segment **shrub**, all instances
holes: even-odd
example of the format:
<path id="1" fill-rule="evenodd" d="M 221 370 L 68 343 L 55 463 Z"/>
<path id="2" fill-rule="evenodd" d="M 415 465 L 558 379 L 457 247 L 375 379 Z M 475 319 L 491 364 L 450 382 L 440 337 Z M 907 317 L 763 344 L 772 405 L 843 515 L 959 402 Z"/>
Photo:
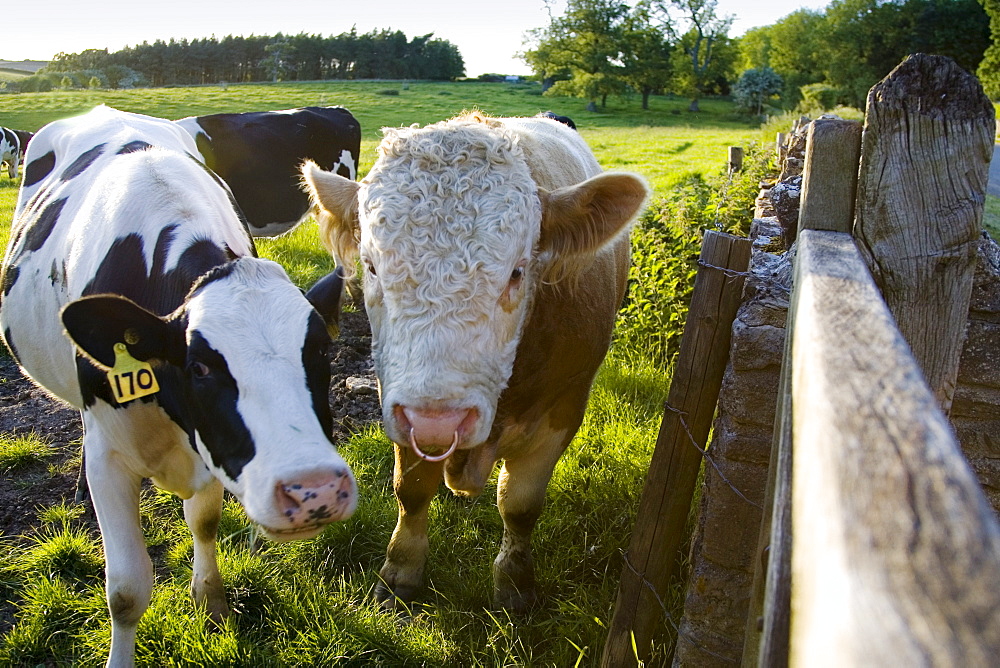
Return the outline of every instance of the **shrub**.
<path id="1" fill-rule="evenodd" d="M 838 103 L 842 95 L 840 89 L 823 83 L 815 83 L 802 86 L 800 90 L 802 98 L 799 104 L 799 110 L 810 112 L 817 110 L 823 111 L 834 108 Z"/>
<path id="2" fill-rule="evenodd" d="M 722 172 L 707 180 L 700 174 L 691 175 L 670 194 L 655 201 L 641 217 L 633 233 L 633 254 L 627 295 L 616 330 L 616 336 L 626 349 L 637 350 L 664 369 L 678 350 L 697 272 L 702 237 L 706 228 L 743 236 L 747 236 L 761 182 L 773 169 L 773 151 L 752 145 L 746 148 L 743 171 L 732 176 Z"/>

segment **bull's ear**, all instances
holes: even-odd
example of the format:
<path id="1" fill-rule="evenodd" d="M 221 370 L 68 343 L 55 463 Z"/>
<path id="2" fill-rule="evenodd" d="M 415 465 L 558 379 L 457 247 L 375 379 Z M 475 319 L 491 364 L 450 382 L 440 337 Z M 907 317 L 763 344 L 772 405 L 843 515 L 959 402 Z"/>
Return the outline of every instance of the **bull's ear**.
<path id="1" fill-rule="evenodd" d="M 312 201 L 319 209 L 318 221 L 320 238 L 323 244 L 339 262 L 349 267 L 353 267 L 357 252 L 357 244 L 360 237 L 358 215 L 358 191 L 360 187 L 358 182 L 345 178 L 333 172 L 323 170 L 311 160 L 306 160 L 301 167 L 303 186 L 308 192 Z"/>
<path id="2" fill-rule="evenodd" d="M 126 298 L 116 295 L 94 295 L 80 298 L 66 305 L 62 311 L 61 318 L 68 335 L 83 353 L 105 367 L 112 367 L 115 362 L 114 346 L 118 343 L 124 343 L 132 357 L 142 361 L 158 359 L 177 365 L 183 365 L 185 356 L 184 330 L 174 322 L 169 322 L 142 308 Z"/>
<path id="3" fill-rule="evenodd" d="M 550 191 L 539 190 L 543 213 L 541 226 L 540 245 L 543 250 L 552 251 L 558 256 L 595 252 L 626 229 L 645 203 L 649 193 L 648 187 L 642 178 L 634 174 L 609 172 L 600 174 L 575 185 Z"/>

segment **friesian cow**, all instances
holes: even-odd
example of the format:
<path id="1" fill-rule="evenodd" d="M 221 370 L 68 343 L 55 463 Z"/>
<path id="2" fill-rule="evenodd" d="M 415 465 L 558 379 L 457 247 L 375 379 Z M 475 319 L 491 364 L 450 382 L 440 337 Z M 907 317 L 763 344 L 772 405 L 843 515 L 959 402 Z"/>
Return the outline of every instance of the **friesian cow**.
<path id="1" fill-rule="evenodd" d="M 385 607 L 413 599 L 422 582 L 428 550 L 428 508 L 441 479 L 458 495 L 480 494 L 497 461 L 503 460 L 496 499 L 505 529 L 493 570 L 495 603 L 520 611 L 536 600 L 530 540 L 556 462 L 581 424 L 592 381 L 609 345 L 614 320 L 624 293 L 630 256 L 629 227 L 649 192 L 642 178 L 628 173 L 603 173 L 581 136 L 564 125 L 547 118 L 486 118 L 476 113 L 422 128 L 385 129 L 375 166 L 359 184 L 305 164 L 304 181 L 334 228 L 327 232 L 345 254 L 358 253 L 365 268 L 363 289 L 373 337 L 373 356 L 380 387 L 384 429 L 395 445 L 394 487 L 400 513 L 380 574 L 379 597 Z"/>
<path id="2" fill-rule="evenodd" d="M 18 176 L 18 167 L 26 149 L 27 145 L 33 134 L 29 132 L 0 127 L 0 165 L 6 162 L 8 175 L 12 180 Z"/>
<path id="3" fill-rule="evenodd" d="M 562 123 L 575 130 L 577 129 L 575 122 L 569 117 L 555 114 L 553 111 L 549 110 L 548 111 L 540 112 L 537 116 L 551 119 Z"/>
<path id="4" fill-rule="evenodd" d="M 205 163 L 227 183 L 248 221 L 254 237 L 276 236 L 291 230 L 310 212 L 309 196 L 300 188 L 300 166 L 306 158 L 351 180 L 356 178 L 361 136 L 360 124 L 348 110 L 342 107 L 307 107 L 280 111 L 217 114 L 179 119 L 177 123 L 194 137 Z"/>
<path id="5" fill-rule="evenodd" d="M 108 665 L 132 664 L 137 623 L 150 601 L 153 573 L 139 521 L 139 490 L 143 478 L 184 498 L 184 515 L 194 537 L 192 595 L 217 619 L 229 612 L 216 560 L 215 538 L 225 488 L 241 501 L 250 519 L 275 541 L 308 538 L 354 511 L 357 495 L 353 473 L 330 442 L 328 335 L 321 318 L 278 264 L 256 257 L 254 244 L 225 184 L 194 157 L 194 141 L 172 122 L 98 106 L 89 113 L 45 126 L 31 142 L 2 274 L 0 316 L 3 337 L 21 368 L 38 385 L 82 411 L 86 473 L 104 544 L 112 639 Z"/>

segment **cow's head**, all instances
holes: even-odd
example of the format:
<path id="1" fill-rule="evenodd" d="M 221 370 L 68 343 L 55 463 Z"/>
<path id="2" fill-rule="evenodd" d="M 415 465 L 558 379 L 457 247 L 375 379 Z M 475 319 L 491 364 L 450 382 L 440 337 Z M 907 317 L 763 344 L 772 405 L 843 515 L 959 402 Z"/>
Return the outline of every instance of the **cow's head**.
<path id="1" fill-rule="evenodd" d="M 359 256 L 363 265 L 365 300 L 373 332 L 373 355 L 379 380 L 386 433 L 398 444 L 410 444 L 427 459 L 447 457 L 453 447 L 470 448 L 482 444 L 490 434 L 499 396 L 509 381 L 522 330 L 540 283 L 552 279 L 552 269 L 591 255 L 624 232 L 648 193 L 640 178 L 625 174 L 601 174 L 574 186 L 548 191 L 538 187 L 515 137 L 497 124 L 458 119 L 423 128 L 386 129 L 375 166 L 360 184 L 306 164 L 303 169 L 304 181 L 330 224 L 327 243 L 341 257 Z"/>
<path id="2" fill-rule="evenodd" d="M 255 258 L 241 258 L 211 270 L 196 283 L 182 306 L 164 319 L 117 295 L 93 295 L 69 303 L 62 312 L 63 324 L 78 348 L 101 367 L 111 367 L 115 361 L 115 345 L 123 342 L 132 359 L 150 362 L 162 387 L 155 398 L 171 418 L 183 428 L 207 466 L 243 504 L 249 516 L 272 538 L 283 540 L 313 536 L 327 524 L 351 516 L 358 498 L 353 474 L 329 440 L 333 424 L 329 410 L 329 337 L 322 319 L 276 263 Z"/>

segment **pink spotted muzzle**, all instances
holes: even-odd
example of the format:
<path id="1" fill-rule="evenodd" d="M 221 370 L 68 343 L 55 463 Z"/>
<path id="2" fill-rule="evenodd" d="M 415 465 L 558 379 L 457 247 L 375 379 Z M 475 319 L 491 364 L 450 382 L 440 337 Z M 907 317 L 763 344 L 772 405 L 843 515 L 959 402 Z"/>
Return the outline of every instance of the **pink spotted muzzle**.
<path id="1" fill-rule="evenodd" d="M 357 505 L 357 488 L 352 474 L 347 470 L 340 469 L 335 471 L 321 472 L 288 481 L 279 481 L 274 488 L 275 501 L 285 520 L 284 525 L 279 527 L 263 527 L 266 533 L 279 540 L 290 540 L 314 535 L 327 525 L 350 517 Z"/>

